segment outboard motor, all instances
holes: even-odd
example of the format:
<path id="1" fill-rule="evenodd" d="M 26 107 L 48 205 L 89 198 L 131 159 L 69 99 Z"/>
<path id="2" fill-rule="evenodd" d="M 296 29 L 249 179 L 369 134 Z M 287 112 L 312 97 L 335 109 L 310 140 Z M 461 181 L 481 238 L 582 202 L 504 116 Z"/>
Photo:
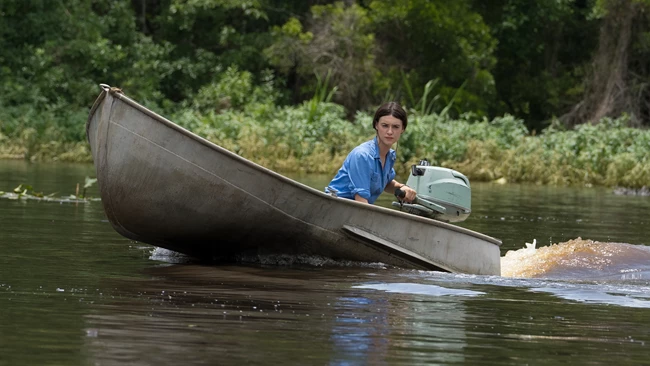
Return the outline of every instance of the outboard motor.
<path id="1" fill-rule="evenodd" d="M 466 176 L 452 169 L 430 166 L 428 161 L 425 159 L 420 161 L 418 165 L 413 165 L 406 184 L 417 192 L 416 199 L 412 203 L 392 202 L 393 206 L 399 207 L 403 211 L 427 217 L 446 222 L 460 222 L 465 220 L 471 212 L 471 192 L 469 180 Z M 404 197 L 404 192 L 397 188 L 395 195 L 399 198 Z"/>

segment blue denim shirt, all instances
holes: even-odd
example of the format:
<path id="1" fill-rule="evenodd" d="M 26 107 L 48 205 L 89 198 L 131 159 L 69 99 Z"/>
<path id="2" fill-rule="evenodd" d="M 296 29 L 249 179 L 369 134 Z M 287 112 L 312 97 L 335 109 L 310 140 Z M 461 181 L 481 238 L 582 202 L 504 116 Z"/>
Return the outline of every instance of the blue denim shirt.
<path id="1" fill-rule="evenodd" d="M 375 138 L 358 146 L 351 151 L 346 158 L 342 166 L 327 188 L 325 189 L 326 193 L 333 192 L 339 197 L 354 199 L 356 193 L 368 200 L 369 203 L 374 203 L 385 188 L 395 177 L 394 165 L 396 158 L 396 153 L 392 148 L 387 155 L 385 165 L 383 169 L 381 163 L 377 138 Z"/>

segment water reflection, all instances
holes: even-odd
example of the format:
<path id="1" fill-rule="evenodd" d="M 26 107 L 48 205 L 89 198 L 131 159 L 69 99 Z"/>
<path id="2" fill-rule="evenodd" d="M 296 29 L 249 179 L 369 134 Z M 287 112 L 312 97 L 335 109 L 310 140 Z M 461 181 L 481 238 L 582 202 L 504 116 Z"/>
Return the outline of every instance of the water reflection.
<path id="1" fill-rule="evenodd" d="M 371 360 L 379 365 L 386 364 L 385 360 L 389 343 L 388 337 L 390 328 L 387 311 L 388 305 L 385 299 L 379 299 L 377 303 L 365 297 L 341 297 L 336 300 L 336 307 L 343 310 L 336 317 L 331 331 L 332 353 L 330 365 L 341 365 L 364 364 L 366 360 Z M 368 309 L 374 309 L 370 313 Z"/>
<path id="2" fill-rule="evenodd" d="M 391 269 L 345 268 L 212 267 L 193 265 L 162 265 L 146 271 L 147 279 L 119 279 L 107 281 L 101 287 L 116 288 L 111 300 L 94 307 L 84 318 L 85 352 L 93 363 L 103 365 L 164 363 L 200 364 L 217 359 L 219 364 L 306 364 L 354 365 L 377 364 L 434 364 L 469 363 L 474 364 L 509 363 L 529 357 L 542 345 L 557 352 L 551 359 L 560 363 L 564 354 L 597 364 L 600 357 L 593 353 L 594 340 L 610 347 L 619 345 L 630 335 L 635 340 L 622 348 L 622 360 L 635 360 L 643 350 L 637 348 L 649 340 L 639 319 L 649 319 L 649 286 L 566 282 L 546 279 L 512 279 L 495 276 L 474 276 Z"/>
<path id="3" fill-rule="evenodd" d="M 113 282 L 109 286 L 124 290 L 115 301 L 98 307 L 96 311 L 86 316 L 87 350 L 97 364 L 127 363 L 131 364 L 161 362 L 203 363 L 207 359 L 218 359 L 222 363 L 305 363 L 338 365 L 449 362 L 462 362 L 465 343 L 463 297 L 476 296 L 481 292 L 443 287 L 436 285 L 383 282 L 401 272 L 393 270 L 372 271 L 348 268 L 309 269 L 277 269 L 253 267 L 207 267 L 196 265 L 159 266 L 147 272 L 151 279 L 145 281 Z"/>
<path id="4" fill-rule="evenodd" d="M 399 293 L 419 295 L 442 296 L 448 296 L 452 295 L 459 296 L 477 296 L 485 293 L 482 292 L 460 289 L 447 288 L 435 285 L 415 283 L 380 283 L 378 284 L 371 284 L 352 286 L 355 288 L 373 289 L 393 293 Z"/>
<path id="5" fill-rule="evenodd" d="M 536 292 L 544 292 L 552 294 L 563 299 L 587 303 L 614 305 L 625 307 L 642 308 L 650 308 L 650 293 L 643 294 L 646 300 L 638 299 L 632 294 L 619 288 L 615 289 L 612 293 L 604 292 L 602 287 L 594 288 L 587 288 L 583 285 L 579 287 L 566 288 L 550 287 L 532 288 L 531 291 Z"/>
<path id="6" fill-rule="evenodd" d="M 379 291 L 391 294 L 401 294 L 396 298 L 411 304 L 406 309 L 388 314 L 389 324 L 390 329 L 394 328 L 396 323 L 403 327 L 405 333 L 395 334 L 390 333 L 392 349 L 398 349 L 422 355 L 430 363 L 450 363 L 463 362 L 465 358 L 463 352 L 467 344 L 465 328 L 465 306 L 462 297 L 472 297 L 486 294 L 483 292 L 442 286 L 426 283 L 400 282 L 390 283 L 372 283 L 357 285 L 352 287 Z"/>

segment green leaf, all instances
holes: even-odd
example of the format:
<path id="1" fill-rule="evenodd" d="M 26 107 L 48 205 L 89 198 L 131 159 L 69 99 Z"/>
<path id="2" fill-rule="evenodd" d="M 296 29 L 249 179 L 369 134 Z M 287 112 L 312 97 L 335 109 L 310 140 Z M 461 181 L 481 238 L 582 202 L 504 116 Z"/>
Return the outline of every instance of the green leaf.
<path id="1" fill-rule="evenodd" d="M 97 181 L 97 179 L 95 178 L 86 177 L 85 179 L 85 183 L 83 188 L 88 188 L 94 185 Z"/>

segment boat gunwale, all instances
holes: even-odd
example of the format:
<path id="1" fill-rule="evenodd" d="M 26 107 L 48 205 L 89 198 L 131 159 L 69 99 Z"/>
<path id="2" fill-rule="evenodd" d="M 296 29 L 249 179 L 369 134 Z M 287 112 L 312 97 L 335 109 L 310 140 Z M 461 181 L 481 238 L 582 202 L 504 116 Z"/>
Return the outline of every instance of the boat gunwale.
<path id="1" fill-rule="evenodd" d="M 127 96 L 119 88 L 112 88 L 105 84 L 100 84 L 102 91 L 91 108 L 86 125 L 86 132 L 88 140 L 90 141 L 89 128 L 94 115 L 108 93 L 122 101 L 166 126 L 173 129 L 215 151 L 225 155 L 258 171 L 266 174 L 311 194 L 324 199 L 336 200 L 341 204 L 347 205 L 364 210 L 371 210 L 415 221 L 472 236 L 498 246 L 502 245 L 501 240 L 492 237 L 475 231 L 444 222 L 383 207 L 359 202 L 353 200 L 338 198 L 332 196 L 304 184 L 291 179 L 240 156 L 192 132 L 141 105 Z"/>

